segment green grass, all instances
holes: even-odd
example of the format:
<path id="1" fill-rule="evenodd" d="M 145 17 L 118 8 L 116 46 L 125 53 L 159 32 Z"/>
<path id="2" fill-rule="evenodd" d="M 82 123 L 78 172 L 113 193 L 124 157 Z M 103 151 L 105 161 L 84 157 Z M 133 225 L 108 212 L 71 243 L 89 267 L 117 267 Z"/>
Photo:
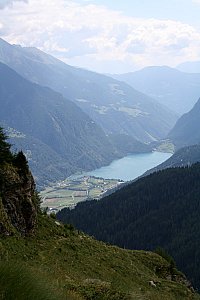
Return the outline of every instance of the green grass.
<path id="1" fill-rule="evenodd" d="M 62 299 L 63 295 L 57 290 L 46 280 L 39 274 L 35 271 L 31 270 L 28 266 L 26 266 L 21 262 L 20 264 L 16 262 L 10 261 L 12 262 L 0 262 L 0 299 L 11 300 L 53 300 Z"/>
<path id="2" fill-rule="evenodd" d="M 5 264 L 7 263 L 11 266 L 15 266 L 17 261 L 17 267 L 22 265 L 23 270 L 18 273 L 28 272 L 33 287 L 36 286 L 36 290 L 43 290 L 39 284 L 41 278 L 46 282 L 42 285 L 45 294 L 46 288 L 51 291 L 51 296 L 57 299 L 79 299 L 96 300 L 101 299 L 105 300 L 138 299 L 160 299 L 164 300 L 200 299 L 198 295 L 194 295 L 185 285 L 180 282 L 174 282 L 166 278 L 170 275 L 169 267 L 169 263 L 157 254 L 143 251 L 130 251 L 107 245 L 73 229 L 72 226 L 55 225 L 55 219 L 49 217 L 45 215 L 40 215 L 38 221 L 38 227 L 36 230 L 35 235 L 25 238 L 13 236 L 0 238 L 0 261 Z M 156 287 L 152 287 L 148 282 L 152 280 L 156 283 Z"/>

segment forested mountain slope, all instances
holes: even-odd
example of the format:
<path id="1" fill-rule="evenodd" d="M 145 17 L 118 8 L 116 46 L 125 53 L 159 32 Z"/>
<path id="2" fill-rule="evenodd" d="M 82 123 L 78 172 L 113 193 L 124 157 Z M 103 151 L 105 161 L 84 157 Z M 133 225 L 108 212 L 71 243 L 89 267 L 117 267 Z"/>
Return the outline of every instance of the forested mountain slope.
<path id="1" fill-rule="evenodd" d="M 163 170 L 140 179 L 103 199 L 79 203 L 74 210 L 64 209 L 57 214 L 58 219 L 68 223 L 72 223 L 79 229 L 94 236 L 98 239 L 129 249 L 141 249 L 152 250 L 158 247 L 166 249 L 175 259 L 179 268 L 184 271 L 196 287 L 200 288 L 200 258 L 200 250 L 199 246 L 200 240 L 200 204 L 199 200 L 200 190 L 200 162 L 189 167 L 181 168 L 174 168 Z"/>

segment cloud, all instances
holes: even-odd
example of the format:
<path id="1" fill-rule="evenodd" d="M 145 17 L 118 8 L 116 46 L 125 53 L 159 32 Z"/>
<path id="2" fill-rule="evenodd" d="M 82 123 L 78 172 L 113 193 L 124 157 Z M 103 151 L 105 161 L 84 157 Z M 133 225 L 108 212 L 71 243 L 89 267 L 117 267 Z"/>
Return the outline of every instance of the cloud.
<path id="1" fill-rule="evenodd" d="M 14 5 L 11 10 L 8 6 L 1 13 L 1 21 L 2 25 L 1 34 L 7 41 L 12 43 L 38 47 L 42 50 L 54 55 L 64 60 L 68 63 L 82 66 L 88 68 L 94 69 L 101 72 L 113 72 L 107 68 L 115 68 L 115 71 L 130 71 L 134 68 L 139 68 L 149 65 L 167 64 L 172 66 L 187 60 L 193 60 L 198 59 L 200 52 L 200 33 L 193 27 L 187 24 L 171 20 L 145 19 L 139 19 L 126 16 L 119 12 L 110 10 L 103 6 L 94 5 L 89 2 L 85 1 L 84 5 L 71 0 L 40 0 L 39 5 L 37 0 L 30 0 L 28 5 L 22 2 Z"/>
<path id="2" fill-rule="evenodd" d="M 8 6 L 12 6 L 14 2 L 18 1 L 19 3 L 19 1 L 26 2 L 27 4 L 28 0 L 0 0 L 0 9 L 3 9 Z"/>

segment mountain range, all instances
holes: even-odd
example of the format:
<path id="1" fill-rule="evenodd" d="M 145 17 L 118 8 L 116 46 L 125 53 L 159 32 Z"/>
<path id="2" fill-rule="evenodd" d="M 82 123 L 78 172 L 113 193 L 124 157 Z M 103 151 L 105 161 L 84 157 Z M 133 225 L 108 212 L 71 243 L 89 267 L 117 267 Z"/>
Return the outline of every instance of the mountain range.
<path id="1" fill-rule="evenodd" d="M 200 62 L 186 63 L 179 65 L 177 69 L 166 67 L 148 67 L 136 72 L 117 75 L 105 75 L 71 66 L 35 48 L 12 45 L 0 38 L 0 216 L 0 300 L 57 300 L 61 299 L 78 300 L 133 300 L 138 299 L 161 300 L 196 300 L 200 299 L 195 289 L 200 290 L 200 183 Z M 55 215 L 51 210 L 41 208 L 41 199 L 36 189 L 51 186 L 53 182 L 63 180 L 70 175 L 96 169 L 128 154 L 149 152 L 156 150 L 175 149 L 175 153 L 166 161 L 132 182 L 125 182 L 111 190 L 106 191 L 99 179 L 97 185 L 104 193 L 104 198 L 79 202 L 74 209 L 64 208 Z M 65 187 L 72 190 L 72 198 L 80 199 L 82 182 L 75 192 L 70 182 L 63 182 L 62 191 L 66 192 Z M 90 195 L 89 184 L 85 175 L 83 185 L 87 186 L 87 195 Z M 61 197 L 54 189 L 54 195 Z"/>
<path id="2" fill-rule="evenodd" d="M 7 132 L 11 138 L 12 143 L 16 142 L 17 149 L 22 149 L 26 154 L 30 162 L 31 167 L 38 182 L 44 184 L 47 178 L 49 181 L 64 178 L 68 175 L 80 170 L 90 170 L 101 166 L 110 162 L 119 155 L 114 146 L 109 142 L 108 138 L 100 127 L 95 124 L 85 113 L 72 102 L 66 99 L 60 94 L 46 87 L 42 87 L 37 84 L 28 81 L 4 64 L 0 63 L 0 106 L 1 104 L 0 116 L 1 124 L 7 127 Z"/>
<path id="3" fill-rule="evenodd" d="M 114 134 L 125 134 L 133 137 L 140 141 L 147 142 L 165 137 L 177 120 L 177 115 L 153 99 L 135 90 L 131 86 L 116 80 L 110 77 L 70 66 L 35 48 L 24 48 L 20 46 L 11 45 L 1 39 L 0 42 L 0 61 L 6 64 L 27 79 L 40 85 L 49 87 L 60 93 L 66 98 L 71 100 L 93 119 L 104 131 L 107 135 Z"/>
<path id="4" fill-rule="evenodd" d="M 165 66 L 153 66 L 151 67 L 147 67 L 141 70 L 134 72 L 123 74 L 117 75 L 113 75 L 115 79 L 121 80 L 127 83 L 136 89 L 150 96 L 155 99 L 160 103 L 166 106 L 170 109 L 176 112 L 179 116 L 191 110 L 193 106 L 196 102 L 200 95 L 200 69 L 198 74 L 191 74 L 179 71 L 179 70 Z"/>

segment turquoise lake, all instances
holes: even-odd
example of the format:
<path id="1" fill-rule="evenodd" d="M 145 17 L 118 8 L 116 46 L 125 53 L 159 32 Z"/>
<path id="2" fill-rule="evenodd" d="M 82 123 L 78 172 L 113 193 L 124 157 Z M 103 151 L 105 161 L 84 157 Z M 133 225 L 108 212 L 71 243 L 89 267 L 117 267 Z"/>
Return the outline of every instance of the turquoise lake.
<path id="1" fill-rule="evenodd" d="M 124 181 L 127 181 L 132 180 L 136 178 L 141 175 L 148 170 L 158 165 L 166 160 L 171 157 L 172 153 L 153 152 L 152 153 L 138 154 L 129 155 L 121 159 L 116 160 L 111 163 L 110 165 L 102 167 L 93 171 L 87 173 L 87 174 L 92 176 L 99 177 L 107 179 L 120 179 Z"/>

